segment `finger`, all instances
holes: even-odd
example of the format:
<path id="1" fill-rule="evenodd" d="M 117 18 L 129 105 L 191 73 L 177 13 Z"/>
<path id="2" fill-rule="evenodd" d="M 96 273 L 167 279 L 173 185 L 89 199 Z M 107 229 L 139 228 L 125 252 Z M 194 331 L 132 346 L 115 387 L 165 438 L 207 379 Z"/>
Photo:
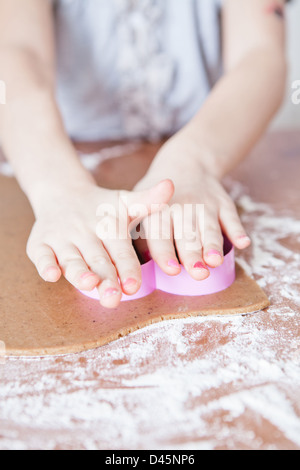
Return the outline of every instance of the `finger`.
<path id="1" fill-rule="evenodd" d="M 208 266 L 212 267 L 216 267 L 222 264 L 224 259 L 223 246 L 224 242 L 217 211 L 207 210 L 203 221 L 202 220 L 200 226 L 200 230 L 203 246 L 203 255 L 204 259 Z"/>
<path id="2" fill-rule="evenodd" d="M 167 274 L 171 276 L 177 275 L 180 273 L 181 269 L 175 250 L 173 238 L 173 232 L 171 216 L 169 210 L 162 211 L 164 212 L 154 214 L 146 218 L 143 222 L 144 229 L 146 234 L 149 251 L 151 256 L 161 269 Z"/>
<path id="3" fill-rule="evenodd" d="M 119 239 L 109 239 L 102 241 L 108 253 L 116 268 L 118 276 L 120 280 L 123 292 L 128 295 L 133 295 L 139 290 L 142 281 L 141 266 L 136 253 L 133 247 L 131 239 L 127 239 L 123 240 Z"/>
<path id="4" fill-rule="evenodd" d="M 202 244 L 198 225 L 194 223 L 192 214 L 189 214 L 189 217 L 183 217 L 183 214 L 177 212 L 173 213 L 174 235 L 175 244 L 177 249 L 178 256 L 182 265 L 183 265 L 185 269 L 191 276 L 194 280 L 205 280 L 210 274 L 210 273 L 202 257 Z"/>
<path id="5" fill-rule="evenodd" d="M 61 275 L 61 270 L 58 265 L 56 257 L 52 249 L 48 245 L 44 244 L 35 244 L 29 241 L 27 247 L 27 254 L 29 258 L 33 263 L 42 279 L 48 282 L 56 282 L 60 279 Z"/>
<path id="6" fill-rule="evenodd" d="M 179 258 L 181 263 L 193 279 L 198 280 L 203 280 L 209 277 L 210 273 L 208 268 L 202 256 L 201 249 L 201 245 L 198 246 L 198 250 L 193 242 L 194 247 L 193 250 L 187 246 L 191 243 L 189 236 L 187 239 L 177 240 L 175 241 Z"/>
<path id="7" fill-rule="evenodd" d="M 112 262 L 112 261 L 102 243 L 97 237 L 91 237 L 78 244 L 80 250 L 87 264 L 92 272 L 96 274 L 100 281 L 99 282 L 98 289 L 101 305 L 107 308 L 115 308 L 119 305 L 122 295 L 122 291 L 120 286 L 116 269 Z"/>
<path id="8" fill-rule="evenodd" d="M 247 234 L 245 229 L 242 224 L 235 205 L 233 201 L 230 199 L 225 202 L 221 205 L 219 216 L 223 231 L 231 242 L 239 249 L 243 249 L 248 247 L 251 243 L 251 240 Z"/>
<path id="9" fill-rule="evenodd" d="M 141 267 L 136 253 L 133 247 L 132 240 L 128 228 L 128 219 L 120 214 L 118 218 L 111 216 L 102 218 L 98 224 L 96 233 L 116 268 L 121 284 L 124 293 L 128 295 L 133 295 L 138 291 L 141 285 Z"/>
<path id="10" fill-rule="evenodd" d="M 99 284 L 100 280 L 98 276 L 94 272 L 90 271 L 87 265 L 78 249 L 74 245 L 68 244 L 64 246 L 60 246 L 56 248 L 56 255 L 60 266 L 67 281 L 71 283 L 75 288 L 82 290 L 91 291 Z"/>
<path id="11" fill-rule="evenodd" d="M 148 214 L 159 211 L 163 206 L 169 202 L 172 197 L 174 193 L 174 186 L 171 180 L 166 179 L 162 181 L 155 186 L 147 190 L 143 191 L 130 192 L 124 191 L 120 191 L 120 196 L 122 200 L 125 204 L 127 208 L 128 214 L 130 218 L 140 220 L 148 215 Z"/>

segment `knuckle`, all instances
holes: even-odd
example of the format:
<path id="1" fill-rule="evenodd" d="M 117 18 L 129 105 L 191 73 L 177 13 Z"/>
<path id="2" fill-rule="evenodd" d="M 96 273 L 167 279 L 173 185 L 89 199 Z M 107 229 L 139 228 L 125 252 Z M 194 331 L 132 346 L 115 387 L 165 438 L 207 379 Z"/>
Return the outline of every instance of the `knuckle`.
<path id="1" fill-rule="evenodd" d="M 237 209 L 235 204 L 233 200 L 229 198 L 225 198 L 227 199 L 222 200 L 222 209 L 225 211 L 230 212 L 236 214 L 237 214 Z"/>
<path id="2" fill-rule="evenodd" d="M 116 257 L 117 260 L 123 260 L 121 261 L 131 260 L 133 257 L 132 251 L 128 249 L 123 249 L 125 250 L 118 251 Z"/>
<path id="3" fill-rule="evenodd" d="M 213 208 L 206 208 L 206 210 L 204 212 L 204 219 L 205 223 L 216 223 L 216 222 L 218 219 L 218 213 L 217 209 Z"/>
<path id="4" fill-rule="evenodd" d="M 34 263 L 36 263 L 36 261 L 39 256 L 39 254 L 41 250 L 40 245 L 36 242 L 35 242 L 33 238 L 29 238 L 29 239 L 26 245 L 26 254 L 30 260 Z"/>
<path id="5" fill-rule="evenodd" d="M 204 228 L 203 226 L 203 231 L 211 236 L 218 236 L 220 233 L 220 228 L 218 223 L 217 222 L 213 223 L 214 222 L 208 222 L 210 223 L 205 223 Z"/>
<path id="6" fill-rule="evenodd" d="M 77 263 L 81 263 L 83 259 L 78 256 L 66 256 L 61 259 L 61 263 L 64 267 L 68 267 L 76 265 Z"/>
<path id="7" fill-rule="evenodd" d="M 112 263 L 110 261 L 105 255 L 100 254 L 98 255 L 94 255 L 91 260 L 91 265 L 99 267 L 104 266 Z"/>
<path id="8" fill-rule="evenodd" d="M 52 264 L 49 259 L 49 257 L 45 256 L 41 256 L 35 263 L 37 270 L 41 273 L 47 268 L 51 266 L 52 266 Z"/>
<path id="9" fill-rule="evenodd" d="M 192 258 L 193 258 L 200 255 L 198 254 L 202 252 L 202 246 L 195 240 L 189 240 L 191 241 L 186 241 L 183 246 L 182 246 L 180 251 L 182 256 L 183 255 L 188 256 Z"/>
<path id="10" fill-rule="evenodd" d="M 203 243 L 205 244 L 213 242 L 219 245 L 222 245 L 223 241 L 223 238 L 220 227 L 213 226 L 207 227 L 205 225 L 205 227 L 203 231 Z"/>

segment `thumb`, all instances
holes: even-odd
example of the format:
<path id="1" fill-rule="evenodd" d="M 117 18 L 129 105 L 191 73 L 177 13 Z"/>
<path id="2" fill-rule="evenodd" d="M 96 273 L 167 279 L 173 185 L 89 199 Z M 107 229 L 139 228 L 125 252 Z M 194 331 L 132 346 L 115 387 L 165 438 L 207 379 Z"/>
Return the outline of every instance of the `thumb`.
<path id="1" fill-rule="evenodd" d="M 147 190 L 132 192 L 122 192 L 121 197 L 123 201 L 127 208 L 128 216 L 132 219 L 141 219 L 151 214 L 162 210 L 163 206 L 169 202 L 173 196 L 174 192 L 174 185 L 172 181 L 168 179 L 162 181 L 153 187 Z"/>

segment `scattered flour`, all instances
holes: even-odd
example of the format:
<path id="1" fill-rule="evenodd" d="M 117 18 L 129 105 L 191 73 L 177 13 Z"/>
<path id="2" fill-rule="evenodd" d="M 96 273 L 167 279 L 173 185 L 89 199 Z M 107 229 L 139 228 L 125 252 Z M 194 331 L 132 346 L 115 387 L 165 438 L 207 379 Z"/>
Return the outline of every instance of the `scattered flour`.
<path id="1" fill-rule="evenodd" d="M 0 174 L 1 174 L 8 177 L 13 177 L 14 173 L 13 169 L 9 163 L 5 161 L 1 161 L 0 159 Z"/>
<path id="2" fill-rule="evenodd" d="M 79 154 L 81 161 L 87 170 L 91 171 L 95 171 L 98 166 L 103 162 L 112 158 L 116 158 L 136 152 L 139 146 L 138 144 L 133 144 L 129 144 L 121 145 L 117 145 L 107 148 L 101 150 L 97 152 L 88 154 L 82 153 Z"/>

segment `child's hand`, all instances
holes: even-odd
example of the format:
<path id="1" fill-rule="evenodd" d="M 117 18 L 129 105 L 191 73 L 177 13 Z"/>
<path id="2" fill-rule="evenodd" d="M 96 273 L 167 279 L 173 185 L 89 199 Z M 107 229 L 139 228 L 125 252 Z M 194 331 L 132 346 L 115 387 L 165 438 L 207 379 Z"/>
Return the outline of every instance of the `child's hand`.
<path id="1" fill-rule="evenodd" d="M 129 295 L 136 293 L 141 285 L 141 275 L 140 264 L 135 251 L 128 230 L 129 224 L 137 222 L 134 204 L 145 206 L 144 216 L 150 213 L 152 204 L 156 202 L 158 211 L 160 204 L 165 204 L 171 199 L 174 189 L 171 181 L 164 181 L 150 189 L 139 192 L 117 191 L 107 190 L 92 184 L 74 188 L 63 189 L 56 193 L 53 190 L 50 196 L 35 209 L 36 221 L 28 242 L 27 251 L 29 257 L 35 265 L 40 275 L 45 281 L 54 282 L 59 280 L 62 273 L 68 281 L 80 290 L 92 290 L 98 286 L 101 304 L 106 307 L 113 308 L 118 306 L 123 292 Z M 110 237 L 100 240 L 96 233 L 100 234 L 110 227 L 112 230 L 119 227 L 119 222 L 125 222 L 125 235 L 124 239 Z M 99 216 L 101 212 L 108 208 L 110 215 Z"/>
<path id="2" fill-rule="evenodd" d="M 156 157 L 146 176 L 137 184 L 136 189 L 140 190 L 167 175 L 174 182 L 175 192 L 170 204 L 172 211 L 166 209 L 163 213 L 164 217 L 160 217 L 160 223 L 158 223 L 158 217 L 154 214 L 144 219 L 143 224 L 150 254 L 164 272 L 170 275 L 176 275 L 181 271 L 177 258 L 194 279 L 199 280 L 206 279 L 210 275 L 207 266 L 216 267 L 223 263 L 223 231 L 236 248 L 243 249 L 250 245 L 250 241 L 240 220 L 234 203 L 217 178 L 203 168 L 200 162 L 189 153 L 182 137 L 176 137 L 164 145 Z M 190 212 L 192 207 L 194 212 Z"/>

